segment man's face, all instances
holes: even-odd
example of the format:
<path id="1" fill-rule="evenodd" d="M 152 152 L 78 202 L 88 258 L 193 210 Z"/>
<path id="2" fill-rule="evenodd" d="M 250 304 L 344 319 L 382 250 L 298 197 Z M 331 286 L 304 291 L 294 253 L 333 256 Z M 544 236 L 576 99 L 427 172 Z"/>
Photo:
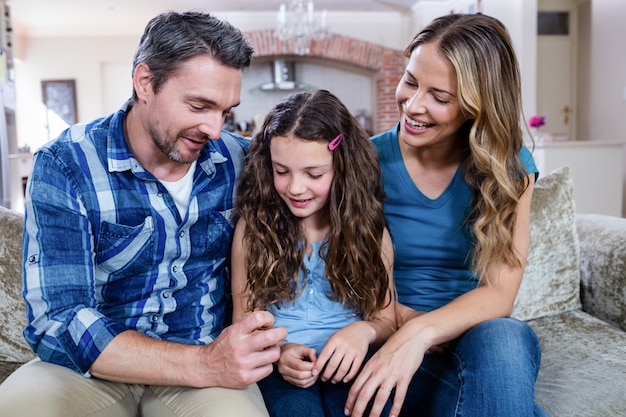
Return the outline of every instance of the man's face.
<path id="1" fill-rule="evenodd" d="M 156 94 L 150 87 L 144 98 L 147 106 L 143 123 L 145 129 L 157 149 L 171 160 L 179 163 L 188 164 L 197 159 L 201 150 L 209 139 L 218 139 L 225 119 L 233 107 L 239 104 L 242 79 L 242 71 L 222 65 L 209 56 L 203 55 L 193 58 L 181 64 L 176 72 L 162 84 Z"/>

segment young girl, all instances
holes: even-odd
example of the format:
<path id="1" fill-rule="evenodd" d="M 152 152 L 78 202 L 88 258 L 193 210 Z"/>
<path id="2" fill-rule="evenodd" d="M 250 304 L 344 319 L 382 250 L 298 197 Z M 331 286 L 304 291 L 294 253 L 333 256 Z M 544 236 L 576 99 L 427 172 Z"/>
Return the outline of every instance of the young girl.
<path id="1" fill-rule="evenodd" d="M 237 198 L 238 213 L 241 217 L 236 227 L 232 251 L 233 321 L 238 321 L 251 311 L 265 309 L 275 314 L 275 326 L 284 326 L 288 331 L 275 372 L 258 383 L 271 416 L 343 416 L 350 383 L 359 371 L 369 351 L 385 341 L 395 329 L 395 311 L 392 272 L 393 266 L 393 251 L 390 237 L 385 225 L 382 202 L 383 196 L 377 157 L 367 135 L 342 103 L 328 91 L 291 93 L 268 114 L 260 131 L 251 142 L 249 160 L 240 180 Z"/>

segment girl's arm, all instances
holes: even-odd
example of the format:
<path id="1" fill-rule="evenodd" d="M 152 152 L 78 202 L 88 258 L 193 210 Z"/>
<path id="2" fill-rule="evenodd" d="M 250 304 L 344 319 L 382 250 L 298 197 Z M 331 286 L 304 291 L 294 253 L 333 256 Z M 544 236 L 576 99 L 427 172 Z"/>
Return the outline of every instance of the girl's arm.
<path id="1" fill-rule="evenodd" d="M 386 267 L 388 277 L 387 304 L 385 308 L 380 311 L 379 316 L 370 320 L 357 321 L 334 333 L 329 339 L 314 365 L 312 373 L 317 376 L 323 369 L 322 380 L 331 380 L 336 383 L 351 381 L 359 371 L 364 360 L 369 350 L 377 349 L 396 330 L 395 295 L 395 287 L 393 279 L 393 247 L 389 232 L 385 229 L 383 235 L 381 254 Z"/>
<path id="2" fill-rule="evenodd" d="M 233 305 L 232 320 L 235 323 L 241 320 L 248 314 L 251 314 L 247 310 L 247 304 L 248 298 L 246 288 L 247 277 L 246 262 L 246 252 L 243 238 L 246 225 L 244 219 L 239 219 L 234 232 L 233 240 L 231 250 L 231 288 Z"/>
<path id="3" fill-rule="evenodd" d="M 519 200 L 517 211 L 517 218 L 514 231 L 514 246 L 522 265 L 516 269 L 503 264 L 495 264 L 490 268 L 488 284 L 481 285 L 475 289 L 466 293 L 444 306 L 430 312 L 413 316 L 403 314 L 407 321 L 388 340 L 368 362 L 357 378 L 350 392 L 346 406 L 351 416 L 361 417 L 370 399 L 374 397 L 375 401 L 370 417 L 378 416 L 390 394 L 390 390 L 395 388 L 394 401 L 390 415 L 398 415 L 403 404 L 409 383 L 422 362 L 424 355 L 429 349 L 458 337 L 474 326 L 487 320 L 500 317 L 507 317 L 511 314 L 516 296 L 521 282 L 530 242 L 530 207 L 534 183 L 534 174 L 528 188 Z"/>

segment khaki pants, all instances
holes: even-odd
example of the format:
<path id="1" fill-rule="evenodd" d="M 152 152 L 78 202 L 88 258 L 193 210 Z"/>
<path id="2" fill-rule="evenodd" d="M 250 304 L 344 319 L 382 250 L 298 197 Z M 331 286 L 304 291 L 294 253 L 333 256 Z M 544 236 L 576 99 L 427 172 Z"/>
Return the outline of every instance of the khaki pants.
<path id="1" fill-rule="evenodd" d="M 15 417 L 49 416 L 68 417 L 193 417 L 269 417 L 258 387 L 254 384 L 244 389 L 211 388 L 201 389 L 181 387 L 153 386 L 117 383 L 91 378 L 86 378 L 72 370 L 35 359 L 21 367 L 0 385 L 0 416 Z"/>

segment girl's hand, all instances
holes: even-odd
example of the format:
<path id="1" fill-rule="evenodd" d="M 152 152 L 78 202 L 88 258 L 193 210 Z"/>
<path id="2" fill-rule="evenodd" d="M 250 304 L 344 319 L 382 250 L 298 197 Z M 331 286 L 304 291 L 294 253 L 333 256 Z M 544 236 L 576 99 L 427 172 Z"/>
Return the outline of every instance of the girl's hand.
<path id="1" fill-rule="evenodd" d="M 317 380 L 317 375 L 312 372 L 314 364 L 317 358 L 315 349 L 303 345 L 292 343 L 287 343 L 281 346 L 282 352 L 277 366 L 278 370 L 286 381 L 296 386 L 303 388 L 307 388 L 313 385 Z"/>
<path id="2" fill-rule="evenodd" d="M 369 348 L 373 332 L 367 321 L 360 321 L 351 324 L 335 332 L 328 340 L 314 365 L 312 372 L 315 375 L 322 373 L 321 378 L 324 382 L 330 380 L 334 383 L 347 382 L 353 379 L 359 371 Z"/>

